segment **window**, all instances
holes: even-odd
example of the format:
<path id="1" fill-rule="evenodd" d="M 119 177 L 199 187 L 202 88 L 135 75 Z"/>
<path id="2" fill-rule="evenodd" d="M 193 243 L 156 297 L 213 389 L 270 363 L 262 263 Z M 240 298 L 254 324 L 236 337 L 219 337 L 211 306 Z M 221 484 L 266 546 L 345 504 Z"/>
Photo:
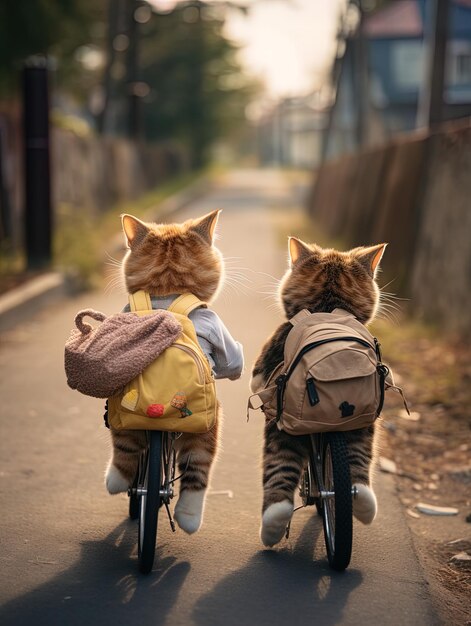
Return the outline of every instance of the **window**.
<path id="1" fill-rule="evenodd" d="M 393 80 L 397 88 L 401 91 L 417 90 L 422 80 L 423 64 L 423 56 L 422 41 L 412 40 L 410 41 L 397 41 L 392 43 L 392 49 L 391 56 Z"/>

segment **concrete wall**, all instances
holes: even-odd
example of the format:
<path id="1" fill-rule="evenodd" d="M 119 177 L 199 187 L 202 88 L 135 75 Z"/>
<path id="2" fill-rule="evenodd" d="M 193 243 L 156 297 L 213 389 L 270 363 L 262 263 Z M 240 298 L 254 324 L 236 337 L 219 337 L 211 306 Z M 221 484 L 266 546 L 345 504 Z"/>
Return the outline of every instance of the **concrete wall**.
<path id="1" fill-rule="evenodd" d="M 55 128 L 52 134 L 52 172 L 54 204 L 66 203 L 92 211 L 102 211 L 119 201 L 135 198 L 186 168 L 184 154 L 175 147 L 141 144 L 135 144 L 125 140 L 113 138 L 80 137 L 71 132 Z"/>
<path id="2" fill-rule="evenodd" d="M 99 137 L 92 134 L 85 135 L 62 128 L 53 128 L 51 132 L 51 166 L 53 207 L 57 208 L 62 203 L 69 204 L 93 215 L 106 210 L 115 203 L 135 198 L 173 176 L 188 169 L 187 155 L 176 145 L 137 144 L 120 138 Z M 21 248 L 23 236 L 24 187 L 23 166 L 23 150 L 20 112 L 17 106 L 7 110 L 0 110 L 1 167 L 3 175 L 0 179 L 3 185 L 3 191 L 0 195 L 0 245 L 6 235 L 15 249 Z"/>
<path id="3" fill-rule="evenodd" d="M 382 283 L 395 279 L 389 290 L 400 296 L 410 298 L 410 308 L 414 312 L 433 322 L 446 325 L 449 330 L 467 332 L 471 329 L 471 128 L 469 120 L 464 123 L 448 124 L 432 135 L 416 133 L 402 136 L 390 144 L 325 163 L 319 170 L 309 202 L 309 212 L 330 236 L 348 246 L 365 245 L 386 241 L 389 245 L 382 264 L 384 272 Z"/>

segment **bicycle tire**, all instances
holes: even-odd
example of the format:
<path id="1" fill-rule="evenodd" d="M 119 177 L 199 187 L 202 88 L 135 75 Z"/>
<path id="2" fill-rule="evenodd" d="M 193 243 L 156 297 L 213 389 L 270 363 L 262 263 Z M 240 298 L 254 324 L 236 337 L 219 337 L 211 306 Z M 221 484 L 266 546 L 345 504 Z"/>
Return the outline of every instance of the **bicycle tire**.
<path id="1" fill-rule="evenodd" d="M 351 558 L 353 534 L 352 511 L 352 492 L 347 443 L 343 432 L 333 432 L 324 434 L 322 441 L 322 467 L 323 489 L 328 492 L 334 492 L 334 496 L 324 499 L 321 509 L 323 521 L 325 543 L 330 567 L 335 570 L 342 571 L 348 567 Z"/>
<path id="2" fill-rule="evenodd" d="M 142 465 L 137 487 L 146 491 L 138 496 L 139 500 L 138 531 L 138 549 L 139 569 L 141 573 L 148 574 L 152 569 L 154 561 L 157 535 L 158 516 L 160 504 L 160 493 L 162 466 L 161 460 L 162 442 L 162 431 L 149 431 L 149 442 L 147 452 L 140 457 Z"/>

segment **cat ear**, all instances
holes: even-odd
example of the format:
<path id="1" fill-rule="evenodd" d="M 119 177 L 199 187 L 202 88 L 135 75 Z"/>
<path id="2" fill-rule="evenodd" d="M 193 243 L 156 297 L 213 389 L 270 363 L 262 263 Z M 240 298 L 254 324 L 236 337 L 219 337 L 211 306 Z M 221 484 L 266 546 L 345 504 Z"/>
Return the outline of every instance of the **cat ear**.
<path id="1" fill-rule="evenodd" d="M 128 247 L 131 247 L 136 244 L 143 240 L 145 236 L 148 232 L 148 227 L 142 222 L 136 218 L 128 214 L 121 214 L 122 225 L 123 231 L 126 237 Z"/>
<path id="2" fill-rule="evenodd" d="M 289 237 L 288 245 L 291 264 L 293 266 L 299 261 L 314 255 L 313 254 L 313 251 L 303 242 L 299 239 L 294 237 Z"/>
<path id="3" fill-rule="evenodd" d="M 374 276 L 385 250 L 388 243 L 383 243 L 377 245 L 363 248 L 359 249 L 356 253 L 356 257 L 367 271 L 372 277 Z"/>
<path id="4" fill-rule="evenodd" d="M 211 244 L 213 241 L 214 233 L 217 223 L 219 215 L 222 209 L 218 209 L 200 218 L 194 220 L 189 229 L 197 233 L 202 236 L 204 240 Z"/>

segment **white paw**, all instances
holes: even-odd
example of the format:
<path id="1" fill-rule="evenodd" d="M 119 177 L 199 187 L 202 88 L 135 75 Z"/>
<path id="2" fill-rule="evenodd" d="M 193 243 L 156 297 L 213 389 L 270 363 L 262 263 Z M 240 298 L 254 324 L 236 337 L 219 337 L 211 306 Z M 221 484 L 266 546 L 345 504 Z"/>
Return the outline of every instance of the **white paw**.
<path id="1" fill-rule="evenodd" d="M 189 534 L 192 534 L 199 530 L 202 522 L 205 496 L 206 490 L 201 490 L 195 491 L 183 490 L 175 507 L 174 517 L 180 528 Z"/>
<path id="2" fill-rule="evenodd" d="M 375 518 L 377 513 L 377 501 L 373 490 L 366 485 L 357 483 L 353 485 L 357 491 L 356 495 L 353 500 L 353 514 L 358 520 L 364 524 L 371 524 Z"/>
<path id="3" fill-rule="evenodd" d="M 124 492 L 128 492 L 127 491 L 129 487 L 129 483 L 122 475 L 116 467 L 110 462 L 107 468 L 105 475 L 105 484 L 108 491 L 112 495 Z"/>
<path id="4" fill-rule="evenodd" d="M 266 509 L 262 517 L 262 524 L 260 534 L 262 542 L 266 547 L 271 547 L 278 543 L 283 537 L 285 533 L 287 525 L 292 516 L 294 507 L 292 503 L 287 500 L 285 500 L 272 504 Z"/>

